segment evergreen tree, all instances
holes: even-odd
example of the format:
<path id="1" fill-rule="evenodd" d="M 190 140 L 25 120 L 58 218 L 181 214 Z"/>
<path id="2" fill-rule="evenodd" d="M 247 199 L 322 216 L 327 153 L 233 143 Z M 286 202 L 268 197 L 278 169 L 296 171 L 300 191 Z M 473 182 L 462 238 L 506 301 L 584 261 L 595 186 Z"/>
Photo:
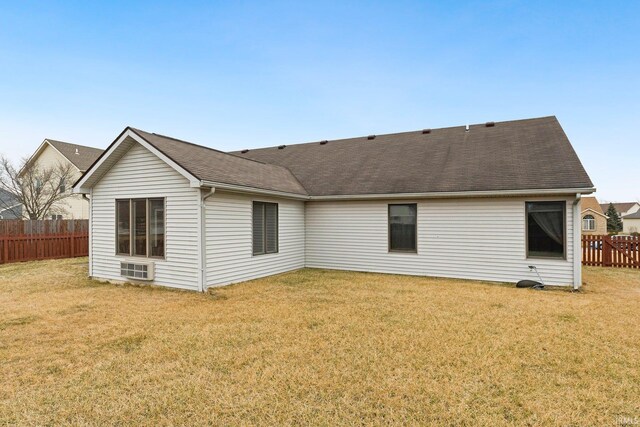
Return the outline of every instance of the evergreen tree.
<path id="1" fill-rule="evenodd" d="M 614 205 L 610 203 L 607 210 L 605 214 L 608 216 L 607 223 L 607 228 L 608 232 L 612 232 L 616 233 L 622 231 L 623 226 L 622 224 L 622 220 Z"/>

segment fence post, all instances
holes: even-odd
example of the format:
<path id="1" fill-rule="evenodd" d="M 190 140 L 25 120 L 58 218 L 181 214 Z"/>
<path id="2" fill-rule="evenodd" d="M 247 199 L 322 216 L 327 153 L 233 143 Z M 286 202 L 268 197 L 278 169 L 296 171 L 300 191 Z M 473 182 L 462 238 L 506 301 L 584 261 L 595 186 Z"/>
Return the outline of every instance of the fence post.
<path id="1" fill-rule="evenodd" d="M 74 245 L 74 233 L 73 231 L 70 235 L 70 257 L 73 258 L 75 254 Z"/>
<path id="2" fill-rule="evenodd" d="M 612 254 L 613 246 L 611 237 L 608 235 L 604 235 L 603 238 L 602 251 L 603 249 L 603 266 L 608 267 L 612 266 Z"/>

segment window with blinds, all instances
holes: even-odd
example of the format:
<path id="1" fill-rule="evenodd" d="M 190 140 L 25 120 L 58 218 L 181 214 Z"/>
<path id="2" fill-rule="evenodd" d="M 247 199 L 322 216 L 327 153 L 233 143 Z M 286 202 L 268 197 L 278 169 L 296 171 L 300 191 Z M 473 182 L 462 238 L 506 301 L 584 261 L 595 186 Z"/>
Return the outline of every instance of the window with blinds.
<path id="1" fill-rule="evenodd" d="M 278 203 L 257 202 L 253 202 L 253 255 L 260 255 L 278 252 Z"/>

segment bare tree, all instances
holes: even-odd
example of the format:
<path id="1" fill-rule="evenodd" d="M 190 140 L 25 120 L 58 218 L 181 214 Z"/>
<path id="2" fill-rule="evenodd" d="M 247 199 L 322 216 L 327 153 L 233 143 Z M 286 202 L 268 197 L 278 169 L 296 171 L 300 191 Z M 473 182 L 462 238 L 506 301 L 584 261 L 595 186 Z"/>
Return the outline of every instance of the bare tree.
<path id="1" fill-rule="evenodd" d="M 34 162 L 29 163 L 28 159 L 23 159 L 19 167 L 15 167 L 13 163 L 4 156 L 0 156 L 0 187 L 14 196 L 12 200 L 8 199 L 0 200 L 0 209 L 11 212 L 18 217 L 22 216 L 31 219 L 44 219 L 53 213 L 62 213 L 63 208 L 58 203 L 72 195 L 70 189 L 75 173 L 71 165 L 60 164 L 53 167 L 43 167 Z"/>

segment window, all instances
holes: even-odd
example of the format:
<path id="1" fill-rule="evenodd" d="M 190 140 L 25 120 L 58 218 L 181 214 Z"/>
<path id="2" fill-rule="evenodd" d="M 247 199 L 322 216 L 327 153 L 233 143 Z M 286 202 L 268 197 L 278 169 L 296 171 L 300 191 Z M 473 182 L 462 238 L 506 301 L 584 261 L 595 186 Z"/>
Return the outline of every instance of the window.
<path id="1" fill-rule="evenodd" d="M 52 220 L 62 220 L 63 216 L 60 214 L 52 214 L 51 217 Z"/>
<path id="2" fill-rule="evenodd" d="M 163 258 L 165 250 L 165 199 L 131 199 L 129 200 L 116 200 L 116 207 L 117 241 L 116 253 L 120 255 L 144 256 Z"/>
<path id="3" fill-rule="evenodd" d="M 565 214 L 566 202 L 526 202 L 527 252 L 527 257 L 541 257 L 564 258 L 565 254 L 565 231 L 566 227 L 565 218 Z"/>
<path id="4" fill-rule="evenodd" d="M 155 257 L 164 257 L 164 237 L 165 233 L 164 229 L 165 225 L 164 200 L 160 199 L 149 200 L 149 219 L 150 223 L 149 234 L 150 244 L 149 242 L 150 256 Z"/>
<path id="5" fill-rule="evenodd" d="M 389 251 L 413 252 L 417 251 L 417 204 L 389 204 L 388 209 L 389 233 Z"/>
<path id="6" fill-rule="evenodd" d="M 253 202 L 253 255 L 269 254 L 278 252 L 278 204 L 274 203 L 258 202 Z"/>
<path id="7" fill-rule="evenodd" d="M 59 189 L 59 193 L 64 193 L 66 190 L 66 184 L 64 179 L 62 179 L 60 180 Z"/>
<path id="8" fill-rule="evenodd" d="M 585 215 L 583 218 L 583 230 L 586 231 L 591 231 L 595 230 L 595 220 L 594 216 L 590 215 Z"/>

